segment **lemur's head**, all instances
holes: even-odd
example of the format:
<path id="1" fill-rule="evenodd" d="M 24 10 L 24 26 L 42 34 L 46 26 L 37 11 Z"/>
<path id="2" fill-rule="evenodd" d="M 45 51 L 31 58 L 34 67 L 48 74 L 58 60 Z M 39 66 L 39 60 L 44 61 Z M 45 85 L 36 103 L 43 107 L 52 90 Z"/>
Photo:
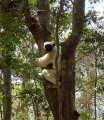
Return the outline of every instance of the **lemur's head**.
<path id="1" fill-rule="evenodd" d="M 51 52 L 54 48 L 55 44 L 54 42 L 45 42 L 44 44 L 44 48 L 47 52 Z"/>

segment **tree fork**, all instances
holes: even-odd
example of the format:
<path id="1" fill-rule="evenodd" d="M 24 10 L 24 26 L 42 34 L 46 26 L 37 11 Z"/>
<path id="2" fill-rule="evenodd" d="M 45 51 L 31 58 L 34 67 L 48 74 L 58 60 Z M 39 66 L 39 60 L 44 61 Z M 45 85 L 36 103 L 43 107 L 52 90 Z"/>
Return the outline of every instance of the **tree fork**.
<path id="1" fill-rule="evenodd" d="M 79 42 L 81 34 L 83 30 L 84 16 L 84 6 L 85 0 L 74 0 L 73 5 L 73 23 L 72 32 L 71 36 L 69 36 L 66 42 L 61 45 L 62 47 L 62 72 L 61 76 L 62 82 L 62 107 L 63 105 L 62 110 L 63 120 L 77 120 L 79 115 L 74 112 L 75 92 L 75 50 Z M 50 41 L 49 23 L 50 23 L 49 5 L 48 0 L 38 0 L 38 9 L 41 11 L 38 13 L 39 21 L 32 25 L 32 27 L 29 27 L 31 24 L 30 19 L 32 18 L 30 14 L 29 9 L 27 9 L 24 11 L 28 14 L 25 14 L 25 18 L 27 23 L 27 25 L 31 32 L 34 37 L 37 44 L 38 44 L 40 55 L 43 56 L 44 54 L 43 43 L 46 41 Z M 44 80 L 44 88 L 45 94 L 54 117 L 54 120 L 59 120 L 59 114 L 58 110 L 59 106 L 58 98 L 57 89 L 49 88 L 47 88 L 48 81 Z M 31 21 L 34 22 L 34 19 L 36 20 L 36 17 Z M 24 8 L 29 7 L 28 4 Z M 46 10 L 49 13 L 47 14 L 46 15 Z M 45 15 L 44 13 L 43 9 L 44 11 L 45 9 Z M 77 117 L 75 118 L 74 116 L 76 115 Z M 41 32 L 42 34 L 39 33 Z M 24 0 L 26 1 L 28 0 Z M 35 28 L 34 26 L 35 24 Z M 29 12 L 26 12 L 27 11 Z"/>

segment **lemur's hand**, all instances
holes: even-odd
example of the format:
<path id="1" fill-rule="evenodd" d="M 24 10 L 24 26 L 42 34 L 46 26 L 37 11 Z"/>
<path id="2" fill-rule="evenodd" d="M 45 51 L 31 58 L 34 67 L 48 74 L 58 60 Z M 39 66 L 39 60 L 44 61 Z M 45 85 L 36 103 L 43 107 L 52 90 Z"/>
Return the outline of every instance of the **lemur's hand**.
<path id="1" fill-rule="evenodd" d="M 53 69 L 53 64 L 51 62 L 48 66 L 47 64 L 47 69 Z"/>

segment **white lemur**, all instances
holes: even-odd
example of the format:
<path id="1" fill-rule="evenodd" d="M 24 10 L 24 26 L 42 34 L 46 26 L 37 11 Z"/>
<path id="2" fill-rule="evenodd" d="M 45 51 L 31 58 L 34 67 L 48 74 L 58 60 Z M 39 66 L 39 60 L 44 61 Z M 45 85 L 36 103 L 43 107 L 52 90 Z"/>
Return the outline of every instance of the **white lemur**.
<path id="1" fill-rule="evenodd" d="M 55 42 L 45 42 L 44 44 L 44 48 L 46 52 L 47 53 L 43 56 L 39 58 L 39 64 L 42 68 L 43 66 L 42 75 L 43 77 L 53 84 L 56 85 L 56 70 L 55 61 L 57 54 L 57 48 L 54 43 Z M 58 69 L 60 72 L 61 66 L 61 49 L 59 49 L 58 64 Z M 60 81 L 59 83 L 59 87 L 61 85 Z"/>

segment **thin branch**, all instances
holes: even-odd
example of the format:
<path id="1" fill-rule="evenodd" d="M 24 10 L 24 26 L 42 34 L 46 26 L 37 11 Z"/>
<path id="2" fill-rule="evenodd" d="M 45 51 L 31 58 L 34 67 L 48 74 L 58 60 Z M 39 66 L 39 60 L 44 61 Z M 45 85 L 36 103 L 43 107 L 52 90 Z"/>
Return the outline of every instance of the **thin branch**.
<path id="1" fill-rule="evenodd" d="M 78 92 L 78 91 L 82 89 L 80 88 L 84 88 L 82 87 L 92 84 L 90 83 L 94 83 L 94 81 L 90 81 L 90 82 L 80 85 L 79 88 L 74 92 Z M 103 81 L 101 80 L 97 81 L 99 82 Z"/>
<path id="2" fill-rule="evenodd" d="M 57 74 L 56 79 L 57 81 L 56 82 L 58 95 L 59 107 L 59 120 L 63 120 L 62 113 L 62 95 L 61 90 L 59 86 L 59 82 L 60 76 L 59 70 L 58 67 L 59 69 L 58 62 L 58 58 L 60 53 L 59 40 L 58 31 L 59 33 L 59 22 L 60 18 L 63 8 L 63 0 L 60 0 L 60 7 L 56 20 L 56 33 L 55 31 L 56 37 L 56 42 L 57 50 L 57 54 L 55 62 L 56 68 L 56 76 Z"/>
<path id="3" fill-rule="evenodd" d="M 94 87 L 96 90 L 98 78 L 97 69 L 97 50 L 96 48 L 95 55 L 95 74 Z M 97 118 L 97 114 L 96 105 L 97 100 L 96 102 L 97 92 L 95 89 L 94 96 L 94 120 L 98 119 Z"/>

